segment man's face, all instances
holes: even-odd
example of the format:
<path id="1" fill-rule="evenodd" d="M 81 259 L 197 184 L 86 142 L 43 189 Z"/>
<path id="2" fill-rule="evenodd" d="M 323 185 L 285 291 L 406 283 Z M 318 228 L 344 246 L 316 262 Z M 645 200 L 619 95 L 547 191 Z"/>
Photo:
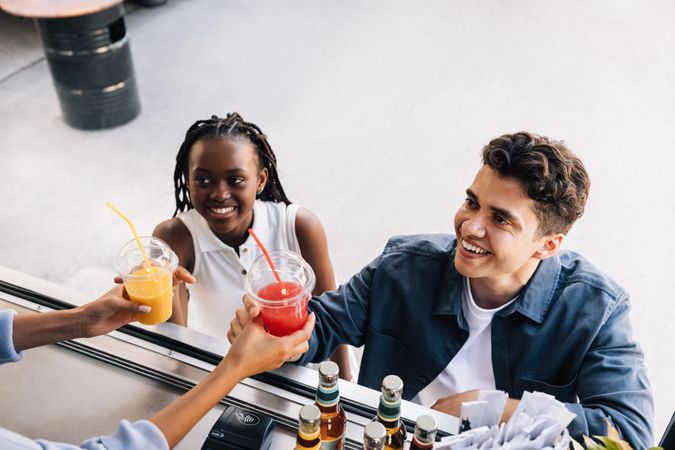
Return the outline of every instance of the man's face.
<path id="1" fill-rule="evenodd" d="M 489 166 L 483 166 L 478 172 L 473 182 L 467 191 L 467 198 L 456 214 L 454 222 L 458 243 L 455 258 L 455 266 L 459 273 L 470 278 L 487 278 L 508 280 L 528 272 L 527 268 L 542 258 L 539 251 L 546 243 L 548 237 L 537 237 L 539 221 L 534 212 L 534 200 L 529 198 L 519 182 L 515 178 L 502 177 Z"/>

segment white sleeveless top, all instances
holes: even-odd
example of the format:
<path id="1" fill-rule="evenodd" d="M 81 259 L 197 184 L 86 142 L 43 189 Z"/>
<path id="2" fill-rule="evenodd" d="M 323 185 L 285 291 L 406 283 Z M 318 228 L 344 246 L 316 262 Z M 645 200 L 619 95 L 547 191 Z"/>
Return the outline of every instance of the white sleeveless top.
<path id="1" fill-rule="evenodd" d="M 188 287 L 190 292 L 190 299 L 188 303 L 188 327 L 209 335 L 227 339 L 227 333 L 236 310 L 243 306 L 242 299 L 244 292 L 244 279 L 251 265 L 262 252 L 251 235 L 239 248 L 239 255 L 230 247 L 217 238 L 206 221 L 196 210 L 192 209 L 177 216 L 187 227 L 192 237 L 195 255 L 193 273 L 197 281 Z M 300 254 L 300 250 L 295 230 L 295 219 L 299 206 L 294 204 L 288 206 L 283 203 L 256 200 L 253 207 L 253 230 L 268 250 L 290 250 Z"/>

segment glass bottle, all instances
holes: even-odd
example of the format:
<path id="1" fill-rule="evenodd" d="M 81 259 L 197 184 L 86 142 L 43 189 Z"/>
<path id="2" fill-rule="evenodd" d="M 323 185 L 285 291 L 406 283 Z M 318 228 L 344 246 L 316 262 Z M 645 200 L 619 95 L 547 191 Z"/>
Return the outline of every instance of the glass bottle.
<path id="1" fill-rule="evenodd" d="M 388 375 L 383 379 L 380 400 L 377 413 L 375 420 L 383 425 L 386 429 L 387 437 L 385 447 L 386 450 L 403 450 L 406 436 L 406 429 L 400 417 L 401 400 L 403 385 L 402 379 L 395 375 Z"/>
<path id="2" fill-rule="evenodd" d="M 325 361 L 319 365 L 319 382 L 316 395 L 316 404 L 321 412 L 321 422 L 320 426 L 321 450 L 342 450 L 344 446 L 344 442 L 346 426 L 347 421 L 345 412 L 340 403 L 340 399 L 338 385 L 339 368 L 337 364 L 331 361 Z"/>
<path id="3" fill-rule="evenodd" d="M 381 423 L 377 422 L 371 422 L 365 427 L 364 431 L 364 435 L 363 450 L 384 450 L 386 441 L 386 429 Z"/>
<path id="4" fill-rule="evenodd" d="M 321 413 L 319 409 L 316 405 L 311 404 L 301 407 L 299 415 L 299 424 L 296 442 L 295 450 L 319 450 L 321 445 L 320 438 L 320 419 Z"/>
<path id="5" fill-rule="evenodd" d="M 418 417 L 415 428 L 415 433 L 409 450 L 428 450 L 433 449 L 437 428 L 437 421 L 432 415 L 422 415 Z"/>

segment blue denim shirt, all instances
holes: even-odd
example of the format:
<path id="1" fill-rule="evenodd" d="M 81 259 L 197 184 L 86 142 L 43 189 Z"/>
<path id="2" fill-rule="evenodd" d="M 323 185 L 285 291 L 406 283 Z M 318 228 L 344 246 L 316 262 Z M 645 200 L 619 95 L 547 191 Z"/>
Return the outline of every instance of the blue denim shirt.
<path id="1" fill-rule="evenodd" d="M 643 362 L 643 352 L 633 339 L 629 315 L 629 297 L 623 289 L 578 254 L 562 250 L 557 255 L 542 261 L 516 301 L 496 314 L 492 323 L 492 363 L 497 389 L 504 390 L 513 398 L 520 398 L 524 390 L 545 392 L 553 395 L 578 416 L 568 427 L 572 436 L 579 440 L 581 435 L 607 434 L 605 419 L 609 419 L 625 439 L 637 450 L 649 447 L 652 443 L 653 401 Z M 299 364 L 327 359 L 339 344 L 365 345 L 358 383 L 378 390 L 383 377 L 395 373 L 405 381 L 403 397 L 410 400 L 440 374 L 468 338 L 469 328 L 461 309 L 462 277 L 454 267 L 455 237 L 451 235 L 420 235 L 391 238 L 382 254 L 338 289 L 313 298 L 310 307 L 317 319 L 308 352 L 300 359 Z"/>

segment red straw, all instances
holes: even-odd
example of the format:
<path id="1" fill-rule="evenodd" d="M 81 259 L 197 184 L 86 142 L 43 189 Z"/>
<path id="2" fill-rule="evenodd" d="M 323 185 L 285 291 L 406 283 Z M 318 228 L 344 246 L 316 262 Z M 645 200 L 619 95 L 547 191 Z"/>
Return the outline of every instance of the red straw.
<path id="1" fill-rule="evenodd" d="M 270 256 L 268 252 L 252 229 L 253 228 L 248 228 L 248 232 L 254 239 L 261 249 L 268 262 L 279 285 L 283 287 L 282 281 L 281 280 L 274 265 Z"/>

